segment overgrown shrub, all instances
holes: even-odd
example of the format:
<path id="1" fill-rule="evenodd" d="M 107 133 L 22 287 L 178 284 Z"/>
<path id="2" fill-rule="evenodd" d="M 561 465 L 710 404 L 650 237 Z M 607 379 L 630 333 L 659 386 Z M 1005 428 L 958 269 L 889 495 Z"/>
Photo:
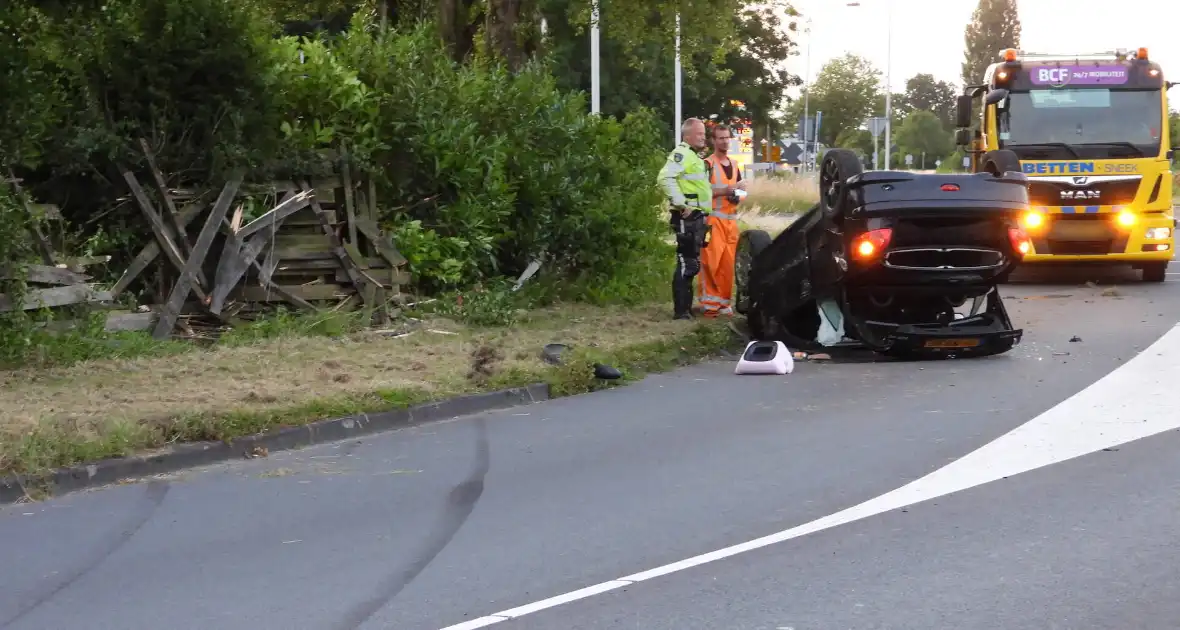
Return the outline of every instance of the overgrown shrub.
<path id="1" fill-rule="evenodd" d="M 559 92 L 551 76 L 539 64 L 515 75 L 486 64 L 457 65 L 449 60 L 431 26 L 382 38 L 358 27 L 332 43 L 289 39 L 279 41 L 280 58 L 295 58 L 302 49 L 306 62 L 288 67 L 283 109 L 294 114 L 282 125 L 290 140 L 304 152 L 318 148 L 344 147 L 356 166 L 380 176 L 383 221 L 392 228 L 416 275 L 432 290 L 458 288 L 498 275 L 520 273 L 534 257 L 543 256 L 548 269 L 561 274 L 611 275 L 624 263 L 657 250 L 664 227 L 655 210 L 660 198 L 654 179 L 662 158 L 659 143 L 660 128 L 649 112 L 637 112 L 620 121 L 589 116 L 583 95 Z"/>
<path id="2" fill-rule="evenodd" d="M 638 111 L 621 121 L 589 115 L 584 95 L 560 91 L 542 63 L 515 74 L 488 62 L 453 63 L 432 25 L 382 33 L 373 27 L 371 11 L 359 11 L 351 28 L 340 36 L 315 39 L 283 37 L 263 0 L 126 0 L 115 3 L 62 4 L 52 14 L 40 13 L 32 2 L 0 13 L 12 60 L 0 61 L 6 81 L 19 89 L 0 95 L 0 112 L 41 108 L 26 137 L 3 136 L 41 200 L 56 203 L 89 242 L 119 243 L 126 257 L 151 235 L 133 203 L 115 203 L 127 193 L 117 166 L 125 163 L 143 172 L 139 141 L 145 138 L 174 185 L 216 183 L 231 169 L 248 166 L 251 178 L 321 175 L 329 156 L 341 156 L 359 173 L 377 178 L 382 222 L 393 231 L 420 288 L 427 292 L 454 291 L 518 273 L 540 256 L 546 276 L 595 287 L 597 301 L 610 286 L 633 294 L 641 282 L 632 276 L 663 264 L 665 224 L 656 209 L 661 197 L 654 180 L 662 158 L 660 126 L 650 112 Z"/>

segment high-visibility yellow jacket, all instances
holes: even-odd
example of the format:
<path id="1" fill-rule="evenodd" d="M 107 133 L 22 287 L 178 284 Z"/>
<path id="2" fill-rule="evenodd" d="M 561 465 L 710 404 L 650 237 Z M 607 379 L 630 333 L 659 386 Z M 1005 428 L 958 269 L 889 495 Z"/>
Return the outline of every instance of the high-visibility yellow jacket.
<path id="1" fill-rule="evenodd" d="M 707 214 L 712 210 L 712 190 L 705 161 L 685 142 L 681 142 L 669 155 L 665 164 L 659 174 L 659 182 L 671 203 L 697 209 Z"/>

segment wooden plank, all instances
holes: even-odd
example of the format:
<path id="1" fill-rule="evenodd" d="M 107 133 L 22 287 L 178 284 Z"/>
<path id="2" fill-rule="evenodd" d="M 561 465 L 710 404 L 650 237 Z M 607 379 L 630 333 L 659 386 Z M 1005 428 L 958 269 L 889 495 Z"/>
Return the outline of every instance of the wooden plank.
<path id="1" fill-rule="evenodd" d="M 351 268 L 359 276 L 364 279 L 364 284 L 370 284 L 376 287 L 382 286 L 382 283 L 370 274 L 360 265 L 360 261 L 364 259 L 355 245 L 346 243 L 342 245 L 348 260 L 347 268 Z"/>
<path id="2" fill-rule="evenodd" d="M 304 300 L 340 300 L 356 294 L 356 290 L 350 287 L 332 284 L 316 284 L 312 285 L 274 285 L 270 287 L 256 286 L 242 286 L 234 294 L 237 299 L 253 302 L 271 302 L 285 300 L 274 289 L 284 290 Z"/>
<path id="3" fill-rule="evenodd" d="M 104 330 L 108 332 L 119 332 L 142 331 L 150 330 L 158 318 L 157 314 L 153 312 L 147 312 L 143 313 L 112 313 L 107 316 L 104 327 Z"/>
<path id="4" fill-rule="evenodd" d="M 282 222 L 285 218 L 308 206 L 313 194 L 305 191 L 292 196 L 284 201 L 274 208 L 248 224 L 238 231 L 238 236 L 243 239 L 260 230 Z"/>
<path id="5" fill-rule="evenodd" d="M 179 271 L 185 267 L 186 262 L 168 229 L 161 217 L 156 211 L 133 173 L 125 169 L 122 174 L 139 206 L 147 218 L 154 234 L 161 244 L 162 250 L 175 269 Z M 204 293 L 204 286 L 207 282 L 202 273 L 198 273 L 196 282 L 193 286 L 193 290 L 203 302 L 207 297 Z"/>
<path id="6" fill-rule="evenodd" d="M 193 248 L 193 254 L 188 258 L 161 314 L 153 333 L 153 338 L 162 339 L 170 337 L 182 306 L 196 279 L 198 269 L 206 256 L 216 234 L 231 205 L 235 194 L 244 177 L 239 173 L 234 175 L 231 180 L 226 184 L 209 214 Z"/>
<path id="7" fill-rule="evenodd" d="M 286 228 L 294 226 L 313 226 L 318 229 L 320 225 L 320 221 L 313 209 L 309 206 L 296 212 L 292 215 L 283 223 Z"/>
<path id="8" fill-rule="evenodd" d="M 69 285 L 82 284 L 92 280 L 90 276 L 67 269 L 53 266 L 35 265 L 28 265 L 25 270 L 25 279 L 27 283 L 36 284 Z M 15 279 L 19 274 L 11 268 L 0 269 L 0 279 Z"/>
<path id="9" fill-rule="evenodd" d="M 224 301 L 246 272 L 256 261 L 259 254 L 271 241 L 275 234 L 274 230 L 267 230 L 256 234 L 244 242 L 240 232 L 227 231 L 226 250 L 234 253 L 228 258 L 223 258 L 217 270 L 217 280 L 209 306 L 211 312 L 218 315 L 224 306 Z"/>
<path id="10" fill-rule="evenodd" d="M 378 215 L 376 191 L 376 186 L 374 178 L 370 175 L 367 179 L 368 189 L 367 199 L 368 201 L 368 218 L 372 220 L 375 224 L 378 220 L 379 215 Z"/>
<path id="11" fill-rule="evenodd" d="M 276 254 L 284 263 L 293 261 L 298 262 L 321 262 L 327 260 L 336 260 L 335 255 L 330 251 L 318 249 L 306 249 L 291 247 L 284 248 L 276 247 Z"/>
<path id="12" fill-rule="evenodd" d="M 306 260 L 281 260 L 276 268 L 276 273 L 327 273 L 337 269 L 341 269 L 341 263 L 334 255 L 329 258 Z M 382 274 L 387 274 L 385 270 L 389 268 L 387 261 L 381 258 L 367 257 L 361 261 L 361 267 L 372 270 L 380 270 Z"/>
<path id="13" fill-rule="evenodd" d="M 356 245 L 358 242 L 355 208 L 353 194 L 353 184 L 349 167 L 346 158 L 342 163 L 342 175 L 344 190 L 346 220 L 349 233 L 349 243 Z"/>
<path id="14" fill-rule="evenodd" d="M 303 233 L 290 233 L 283 231 L 276 234 L 275 240 L 276 246 L 286 248 L 320 249 L 323 250 L 329 249 L 332 245 L 330 240 L 321 229 L 316 232 L 311 234 Z"/>
<path id="15" fill-rule="evenodd" d="M 114 295 L 121 295 L 139 275 L 154 261 L 161 251 L 160 245 L 157 240 L 152 240 L 145 246 L 128 267 L 112 289 Z M 187 205 L 181 210 L 179 218 L 181 225 L 185 229 L 204 207 L 199 201 Z"/>
<path id="16" fill-rule="evenodd" d="M 379 282 L 381 286 L 389 288 L 398 285 L 410 284 L 411 278 L 410 274 L 403 270 L 397 269 L 393 269 L 391 274 L 384 269 L 380 270 L 380 274 L 374 273 L 374 269 L 363 269 L 369 277 L 376 278 L 382 278 Z M 352 282 L 352 280 L 344 269 L 338 268 L 335 272 L 335 281 L 338 283 L 345 283 Z"/>
<path id="17" fill-rule="evenodd" d="M 113 300 L 112 292 L 108 291 L 99 291 L 85 284 L 26 291 L 19 307 L 15 306 L 13 301 L 9 296 L 0 294 L 0 311 L 7 312 L 18 308 L 25 311 L 43 308 L 50 308 L 90 302 L 101 302 Z"/>
<path id="18" fill-rule="evenodd" d="M 157 166 L 154 156 L 145 138 L 140 138 L 139 142 L 158 189 L 164 201 L 165 206 L 163 214 L 168 220 L 183 254 L 188 257 L 193 249 L 188 241 L 185 229 L 179 219 L 179 213 L 168 189 L 164 176 Z"/>
<path id="19" fill-rule="evenodd" d="M 367 283 L 361 278 L 365 276 L 359 269 L 356 260 L 362 260 L 358 255 L 357 259 L 353 259 L 346 246 L 341 241 L 334 226 L 330 221 L 326 212 L 313 200 L 313 208 L 320 220 L 324 235 L 330 243 L 332 251 L 340 266 L 340 270 L 344 272 L 351 284 L 357 289 L 363 292 Z"/>
<path id="20" fill-rule="evenodd" d="M 279 258 L 275 255 L 276 249 L 271 248 L 268 252 L 264 262 L 259 269 L 259 277 L 261 282 L 265 285 L 269 285 L 273 283 L 272 279 L 279 262 Z"/>
<path id="21" fill-rule="evenodd" d="M 367 218 L 360 218 L 355 221 L 356 226 L 367 239 L 372 243 L 379 254 L 394 266 L 404 265 L 409 261 L 399 252 L 389 236 L 382 233 L 376 222 Z"/>

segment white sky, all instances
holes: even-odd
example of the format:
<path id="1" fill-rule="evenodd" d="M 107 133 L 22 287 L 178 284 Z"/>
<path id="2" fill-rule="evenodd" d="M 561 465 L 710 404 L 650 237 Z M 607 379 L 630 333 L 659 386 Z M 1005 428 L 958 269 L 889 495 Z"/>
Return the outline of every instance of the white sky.
<path id="1" fill-rule="evenodd" d="M 812 79 L 826 61 L 852 51 L 871 60 L 885 75 L 888 49 L 887 6 L 892 3 L 892 43 L 891 84 L 895 92 L 903 92 L 905 80 L 922 71 L 961 87 L 960 68 L 963 59 L 964 30 L 979 0 L 860 0 L 860 7 L 847 7 L 849 0 L 794 0 L 795 8 L 812 19 L 812 39 L 810 49 Z M 1150 56 L 1161 64 L 1165 76 L 1172 80 L 1180 79 L 1180 42 L 1172 16 L 1180 0 L 1132 0 L 1124 6 L 1107 0 L 1016 0 L 1022 25 L 1021 48 L 1028 51 L 1081 53 L 1147 47 Z M 801 77 L 806 76 L 807 34 L 800 34 L 799 53 L 788 62 L 789 71 Z M 1174 102 L 1180 100 L 1180 86 L 1170 91 Z"/>

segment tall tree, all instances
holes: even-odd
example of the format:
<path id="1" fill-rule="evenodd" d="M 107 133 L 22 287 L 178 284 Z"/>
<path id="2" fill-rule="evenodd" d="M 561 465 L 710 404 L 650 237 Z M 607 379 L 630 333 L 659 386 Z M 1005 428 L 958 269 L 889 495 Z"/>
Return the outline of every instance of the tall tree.
<path id="1" fill-rule="evenodd" d="M 770 0 L 759 4 L 729 3 L 723 11 L 714 15 L 714 21 L 730 20 L 729 28 L 713 27 L 717 33 L 733 28 L 743 45 L 729 49 L 720 61 L 713 58 L 714 35 L 700 36 L 694 56 L 682 52 L 682 66 L 697 68 L 696 76 L 683 82 L 683 115 L 688 116 L 751 116 L 758 121 L 758 129 L 763 132 L 769 115 L 781 106 L 787 88 L 802 81 L 784 69 L 785 62 L 798 48 L 794 38 L 797 13 L 788 0 Z M 620 116 L 641 106 L 655 110 L 661 120 L 668 120 L 670 140 L 672 136 L 674 68 L 673 49 L 664 43 L 662 34 L 654 30 L 643 40 L 632 40 L 629 22 L 635 17 L 615 11 L 608 13 L 604 3 L 601 18 L 601 106 L 604 114 Z M 576 10 L 587 0 L 540 0 L 547 25 L 546 49 L 561 88 L 590 91 L 589 39 L 576 19 Z M 731 104 L 730 100 L 744 103 L 743 109 Z"/>
<path id="2" fill-rule="evenodd" d="M 965 50 L 961 76 L 965 85 L 977 84 L 981 82 L 987 67 L 998 60 L 998 52 L 1007 48 L 1016 48 L 1020 46 L 1021 29 L 1016 0 L 980 0 L 965 31 Z"/>
<path id="3" fill-rule="evenodd" d="M 947 129 L 952 128 L 954 123 L 955 89 L 953 85 L 945 81 L 936 80 L 932 74 L 920 73 L 906 81 L 906 90 L 899 103 L 903 116 L 915 111 L 927 111 L 933 113 Z"/>
<path id="4" fill-rule="evenodd" d="M 925 153 L 927 165 L 950 154 L 954 149 L 952 136 L 933 113 L 925 110 L 918 110 L 907 116 L 896 135 L 896 143 L 899 155 L 913 154 L 917 166 L 921 155 Z"/>
<path id="5" fill-rule="evenodd" d="M 880 84 L 881 73 L 868 59 L 851 53 L 847 53 L 826 63 L 806 91 L 810 91 L 809 106 L 810 113 L 823 112 L 817 139 L 828 146 L 834 146 L 838 137 L 846 130 L 859 128 L 870 117 L 884 111 L 875 107 L 882 99 Z M 798 98 L 789 108 L 788 121 L 795 122 L 802 118 L 804 98 Z"/>

